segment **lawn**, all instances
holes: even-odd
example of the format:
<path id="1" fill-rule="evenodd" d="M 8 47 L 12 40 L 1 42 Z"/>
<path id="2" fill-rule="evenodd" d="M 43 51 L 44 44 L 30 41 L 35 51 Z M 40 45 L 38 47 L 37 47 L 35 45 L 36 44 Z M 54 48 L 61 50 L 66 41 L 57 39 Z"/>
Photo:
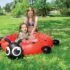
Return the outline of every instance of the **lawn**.
<path id="1" fill-rule="evenodd" d="M 50 54 L 43 54 L 43 53 L 41 54 L 26 56 L 21 59 L 19 59 L 11 60 L 7 58 L 4 52 L 3 53 L 1 49 L 0 52 L 0 70 L 70 70 L 70 53 L 69 55 L 70 51 L 70 17 L 46 17 L 44 18 L 40 17 L 38 23 L 38 28 L 39 32 L 43 33 L 48 34 L 54 39 L 56 39 L 56 38 L 60 40 L 60 45 L 58 46 L 53 46 L 52 51 Z M 17 32 L 18 31 L 18 27 L 21 22 L 23 22 L 23 18 L 13 18 L 10 16 L 0 16 L 0 36 L 4 36 L 8 34 Z"/>

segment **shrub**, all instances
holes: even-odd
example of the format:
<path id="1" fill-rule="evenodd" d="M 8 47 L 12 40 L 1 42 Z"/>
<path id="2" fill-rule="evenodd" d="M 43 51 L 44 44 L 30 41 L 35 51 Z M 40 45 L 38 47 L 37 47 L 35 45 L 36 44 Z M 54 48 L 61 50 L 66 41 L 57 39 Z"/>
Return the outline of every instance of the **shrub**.
<path id="1" fill-rule="evenodd" d="M 12 10 L 12 15 L 16 17 L 19 17 L 23 12 L 23 11 L 22 7 L 20 3 L 19 3 L 15 6 L 17 7 Z"/>
<path id="2" fill-rule="evenodd" d="M 2 8 L 0 6 L 0 15 L 4 15 L 4 12 Z"/>
<path id="3" fill-rule="evenodd" d="M 60 10 L 62 15 L 69 16 L 70 16 L 70 8 L 64 8 Z"/>
<path id="4" fill-rule="evenodd" d="M 50 11 L 49 16 L 55 16 L 53 17 L 57 16 L 61 16 L 61 12 L 58 10 L 52 10 L 54 11 Z"/>
<path id="5" fill-rule="evenodd" d="M 12 9 L 12 12 L 11 12 L 14 17 L 19 17 L 24 14 L 25 14 L 25 12 L 28 6 L 27 0 L 23 0 L 21 4 L 21 2 L 16 2 L 18 3 L 14 6 L 16 7 Z"/>

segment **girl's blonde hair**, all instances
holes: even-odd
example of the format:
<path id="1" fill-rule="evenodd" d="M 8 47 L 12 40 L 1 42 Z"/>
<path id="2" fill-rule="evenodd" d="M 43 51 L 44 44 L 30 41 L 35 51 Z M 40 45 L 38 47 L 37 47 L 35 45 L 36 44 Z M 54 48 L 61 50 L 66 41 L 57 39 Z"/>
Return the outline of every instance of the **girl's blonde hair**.
<path id="1" fill-rule="evenodd" d="M 29 22 L 28 12 L 31 11 L 28 9 L 32 9 L 30 10 L 33 11 L 33 18 L 32 16 L 34 22 L 35 20 L 36 13 L 35 10 L 31 7 L 29 7 L 26 12 L 27 22 Z"/>
<path id="2" fill-rule="evenodd" d="M 19 32 L 21 32 L 21 29 L 22 25 L 26 25 L 27 29 L 27 33 L 28 32 L 28 28 L 26 24 L 23 22 L 21 24 L 20 22 L 19 28 Z"/>

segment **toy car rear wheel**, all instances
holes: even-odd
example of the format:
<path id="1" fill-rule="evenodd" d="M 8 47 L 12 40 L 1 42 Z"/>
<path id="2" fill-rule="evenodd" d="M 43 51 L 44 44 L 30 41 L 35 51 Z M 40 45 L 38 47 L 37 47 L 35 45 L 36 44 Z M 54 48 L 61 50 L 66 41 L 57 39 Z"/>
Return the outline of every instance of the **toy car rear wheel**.
<path id="1" fill-rule="evenodd" d="M 42 52 L 46 54 L 49 53 L 51 53 L 51 48 L 47 46 L 45 46 L 42 48 Z"/>
<path id="2" fill-rule="evenodd" d="M 1 41 L 3 37 L 0 37 L 0 41 Z M 1 49 L 1 42 L 0 44 L 0 51 Z"/>
<path id="3" fill-rule="evenodd" d="M 60 44 L 59 40 L 55 39 L 53 41 L 54 46 L 55 45 L 59 45 Z"/>
<path id="4" fill-rule="evenodd" d="M 0 41 L 1 41 L 3 37 L 0 37 Z"/>

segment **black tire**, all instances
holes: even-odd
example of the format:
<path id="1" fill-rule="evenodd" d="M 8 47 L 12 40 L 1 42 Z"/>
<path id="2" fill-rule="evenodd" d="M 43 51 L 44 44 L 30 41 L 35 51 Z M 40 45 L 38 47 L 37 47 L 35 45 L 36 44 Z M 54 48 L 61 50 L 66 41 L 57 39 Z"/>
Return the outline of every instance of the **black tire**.
<path id="1" fill-rule="evenodd" d="M 0 41 L 1 41 L 3 37 L 0 37 Z M 1 42 L 0 44 L 0 51 L 1 49 Z"/>
<path id="2" fill-rule="evenodd" d="M 47 46 L 45 46 L 42 48 L 42 52 L 46 54 L 49 53 L 51 53 L 51 48 Z"/>
<path id="3" fill-rule="evenodd" d="M 58 41 L 60 40 L 54 39 L 53 42 L 54 45 L 59 45 L 60 42 Z"/>
<path id="4" fill-rule="evenodd" d="M 0 37 L 0 41 L 1 41 L 3 37 Z"/>

